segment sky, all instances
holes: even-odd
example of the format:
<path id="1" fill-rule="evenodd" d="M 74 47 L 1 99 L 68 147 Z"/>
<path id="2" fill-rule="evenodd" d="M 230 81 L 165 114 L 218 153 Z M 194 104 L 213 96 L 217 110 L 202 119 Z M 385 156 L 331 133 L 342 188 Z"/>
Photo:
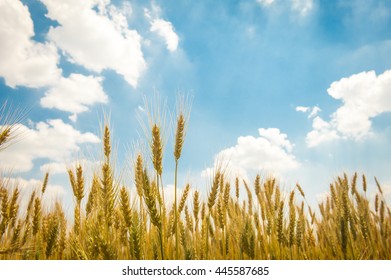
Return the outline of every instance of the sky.
<path id="1" fill-rule="evenodd" d="M 179 95 L 187 96 L 191 103 L 191 114 L 180 164 L 179 181 L 184 186 L 187 181 L 206 194 L 208 185 L 204 183 L 214 166 L 224 164 L 233 176 L 238 175 L 252 182 L 258 172 L 264 177 L 272 174 L 278 177 L 284 188 L 290 190 L 298 181 L 308 196 L 315 200 L 323 197 L 333 179 L 345 172 L 351 177 L 355 171 L 366 174 L 370 188 L 374 189 L 374 175 L 378 178 L 386 194 L 391 195 L 391 2 L 387 0 L 270 0 L 216 1 L 38 0 L 0 0 L 0 101 L 8 108 L 26 113 L 20 124 L 21 140 L 0 152 L 0 164 L 7 176 L 17 181 L 26 189 L 39 185 L 46 171 L 50 172 L 48 196 L 59 197 L 71 205 L 72 191 L 67 179 L 66 168 L 79 161 L 89 170 L 96 168 L 101 148 L 101 129 L 105 116 L 109 116 L 120 179 L 132 185 L 131 165 L 135 143 L 147 141 L 142 128 L 147 117 L 145 100 L 166 105 L 164 182 L 169 193 L 173 183 L 173 141 L 176 105 Z"/>

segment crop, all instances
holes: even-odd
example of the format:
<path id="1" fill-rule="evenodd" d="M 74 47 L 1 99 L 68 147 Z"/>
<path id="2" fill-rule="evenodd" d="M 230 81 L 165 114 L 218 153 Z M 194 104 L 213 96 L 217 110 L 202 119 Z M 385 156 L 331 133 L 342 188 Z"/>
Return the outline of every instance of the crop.
<path id="1" fill-rule="evenodd" d="M 373 183 L 377 186 L 377 194 L 367 194 L 367 177 L 355 173 L 350 176 L 344 173 L 330 184 L 329 195 L 314 208 L 308 204 L 303 188 L 298 184 L 288 192 L 283 191 L 276 178 L 257 175 L 251 183 L 238 177 L 234 178 L 224 169 L 216 167 L 207 193 L 196 190 L 188 183 L 180 188 L 177 178 L 180 157 L 184 146 L 189 114 L 187 108 L 179 106 L 176 119 L 175 140 L 173 157 L 175 162 L 175 192 L 173 204 L 165 203 L 162 176 L 164 171 L 163 167 L 164 145 L 161 122 L 152 119 L 150 127 L 149 156 L 136 151 L 131 171 L 133 180 L 130 185 L 124 184 L 116 175 L 112 154 L 112 137 L 109 125 L 104 124 L 102 139 L 102 160 L 89 181 L 82 164 L 77 164 L 67 170 L 70 184 L 74 197 L 73 217 L 67 217 L 61 203 L 57 202 L 51 208 L 44 207 L 45 191 L 51 176 L 46 173 L 39 188 L 31 193 L 25 210 L 20 210 L 20 189 L 17 183 L 0 174 L 0 259 L 222 259 L 391 259 L 391 213 L 380 184 L 376 178 Z M 0 128 L 0 147 L 12 140 L 14 123 L 4 123 Z M 132 198 L 130 191 L 133 187 L 136 191 Z"/>

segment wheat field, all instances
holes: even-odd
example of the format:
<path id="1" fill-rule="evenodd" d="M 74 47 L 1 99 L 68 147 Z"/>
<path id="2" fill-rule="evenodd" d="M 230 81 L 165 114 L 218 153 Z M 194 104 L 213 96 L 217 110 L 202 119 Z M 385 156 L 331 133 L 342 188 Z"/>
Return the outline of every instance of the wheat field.
<path id="1" fill-rule="evenodd" d="M 102 135 L 102 157 L 99 167 L 90 180 L 86 178 L 86 171 L 81 164 L 68 168 L 67 172 L 74 197 L 73 219 L 67 218 L 62 204 L 58 202 L 52 207 L 45 207 L 45 191 L 51 176 L 48 172 L 44 177 L 40 189 L 31 193 L 26 210 L 20 211 L 20 188 L 1 174 L 0 180 L 0 259 L 9 260 L 25 259 L 54 260 L 131 259 L 169 260 L 174 259 L 199 260 L 224 259 L 230 260 L 267 259 L 293 259 L 316 260 L 323 259 L 391 259 L 391 213 L 380 184 L 376 178 L 368 183 L 364 174 L 343 174 L 330 184 L 328 197 L 315 208 L 307 203 L 305 190 L 298 184 L 287 194 L 283 191 L 276 178 L 256 176 L 251 182 L 234 176 L 222 168 L 215 168 L 212 181 L 204 195 L 190 185 L 178 186 L 177 175 L 188 122 L 188 112 L 179 109 L 176 119 L 175 144 L 173 157 L 175 161 L 174 200 L 171 204 L 165 202 L 163 183 L 163 144 L 161 123 L 157 121 L 150 124 L 149 155 L 137 152 L 132 167 L 132 184 L 124 185 L 115 176 L 115 166 L 112 151 L 112 138 L 109 125 L 105 124 Z M 13 132 L 16 124 L 5 122 L 0 128 L 0 154 L 14 139 Z M 377 194 L 367 194 L 367 184 L 377 184 Z M 136 195 L 131 196 L 131 188 L 136 188 Z"/>

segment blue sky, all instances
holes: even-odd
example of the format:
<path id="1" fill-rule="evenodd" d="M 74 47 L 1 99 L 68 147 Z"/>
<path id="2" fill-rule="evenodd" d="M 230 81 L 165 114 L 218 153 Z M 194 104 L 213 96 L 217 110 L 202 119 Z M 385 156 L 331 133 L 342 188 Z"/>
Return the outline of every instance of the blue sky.
<path id="1" fill-rule="evenodd" d="M 256 172 L 278 175 L 287 190 L 299 181 L 310 197 L 322 196 L 335 176 L 356 171 L 365 173 L 373 187 L 373 175 L 377 177 L 387 191 L 391 192 L 390 162 L 391 158 L 391 2 L 386 0 L 324 1 L 314 0 L 173 1 L 77 0 L 0 0 L 0 99 L 13 107 L 29 110 L 21 128 L 25 131 L 23 139 L 0 153 L 0 165 L 12 170 L 12 175 L 28 187 L 36 185 L 46 170 L 50 171 L 51 193 L 70 199 L 71 190 L 66 178 L 65 167 L 77 160 L 92 168 L 99 155 L 100 123 L 105 112 L 109 112 L 120 166 L 129 161 L 133 145 L 142 134 L 137 115 L 143 116 L 144 98 L 150 99 L 158 93 L 167 102 L 169 111 L 174 112 L 176 96 L 181 92 L 193 97 L 191 116 L 181 163 L 181 181 L 190 180 L 198 189 L 205 189 L 202 179 L 218 161 L 229 162 L 231 173 L 240 175 L 251 180 Z M 172 184 L 172 128 L 167 117 L 165 184 Z M 131 174 L 126 174 L 123 179 L 131 182 Z"/>

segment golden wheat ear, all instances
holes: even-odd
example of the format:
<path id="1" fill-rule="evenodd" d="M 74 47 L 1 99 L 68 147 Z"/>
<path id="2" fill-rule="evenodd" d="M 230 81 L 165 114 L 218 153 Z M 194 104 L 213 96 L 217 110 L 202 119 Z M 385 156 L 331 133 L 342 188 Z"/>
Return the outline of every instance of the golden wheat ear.
<path id="1" fill-rule="evenodd" d="M 126 227 L 129 228 L 131 227 L 131 223 L 132 219 L 131 216 L 131 211 L 129 195 L 127 190 L 125 186 L 122 186 L 121 190 L 120 191 L 120 207 Z"/>
<path id="2" fill-rule="evenodd" d="M 176 125 L 175 136 L 174 151 L 173 153 L 175 162 L 174 183 L 174 203 L 175 235 L 176 245 L 175 243 L 176 251 L 175 255 L 177 260 L 179 257 L 179 239 L 180 239 L 178 226 L 180 219 L 179 217 L 180 213 L 183 209 L 183 204 L 181 207 L 181 203 L 178 207 L 178 197 L 177 193 L 178 183 L 178 166 L 182 151 L 190 112 L 190 104 L 189 99 L 182 96 L 178 96 L 177 101 L 177 110 Z M 181 197 L 186 198 L 187 197 Z"/>
<path id="3" fill-rule="evenodd" d="M 0 151 L 1 151 L 14 144 L 21 140 L 23 138 L 25 131 L 22 130 L 21 122 L 26 118 L 27 110 L 14 109 L 6 100 L 0 107 Z"/>

